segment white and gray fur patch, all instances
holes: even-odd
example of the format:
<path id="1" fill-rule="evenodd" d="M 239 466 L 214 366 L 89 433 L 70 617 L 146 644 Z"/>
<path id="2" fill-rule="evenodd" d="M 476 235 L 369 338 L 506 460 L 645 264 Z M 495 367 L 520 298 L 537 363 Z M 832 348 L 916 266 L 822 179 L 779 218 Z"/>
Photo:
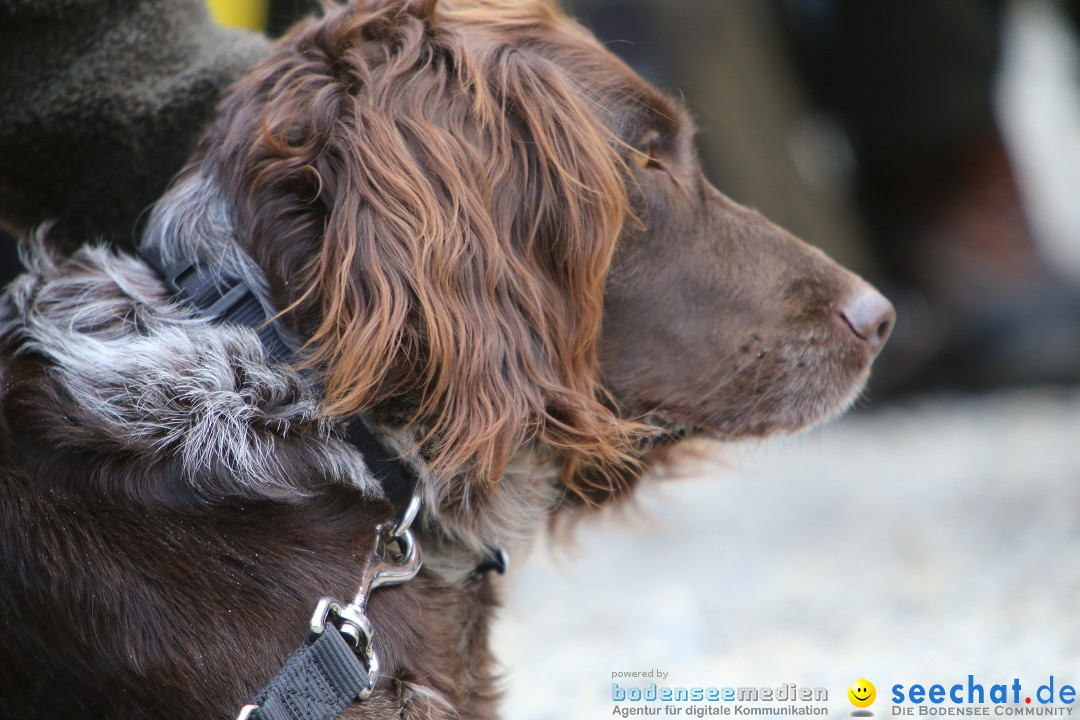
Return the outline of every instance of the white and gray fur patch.
<path id="1" fill-rule="evenodd" d="M 49 256 L 39 235 L 24 257 L 30 271 L 11 286 L 3 324 L 18 335 L 23 352 L 38 352 L 50 361 L 52 378 L 76 406 L 82 420 L 79 436 L 70 442 L 91 442 L 95 451 L 111 449 L 152 458 L 178 457 L 186 479 L 197 490 L 208 494 L 307 495 L 317 482 L 339 482 L 380 494 L 357 451 L 334 434 L 332 425 L 320 416 L 320 389 L 295 370 L 272 363 L 253 329 L 211 324 L 171 301 L 158 276 L 140 260 L 98 247 L 86 247 L 61 264 Z M 281 465 L 279 449 L 286 442 L 302 447 L 310 475 L 298 478 Z M 234 270 L 241 267 L 235 252 L 222 251 L 218 258 L 232 258 Z M 155 212 L 169 215 L 170 193 Z M 221 229 L 216 220 L 200 229 Z"/>

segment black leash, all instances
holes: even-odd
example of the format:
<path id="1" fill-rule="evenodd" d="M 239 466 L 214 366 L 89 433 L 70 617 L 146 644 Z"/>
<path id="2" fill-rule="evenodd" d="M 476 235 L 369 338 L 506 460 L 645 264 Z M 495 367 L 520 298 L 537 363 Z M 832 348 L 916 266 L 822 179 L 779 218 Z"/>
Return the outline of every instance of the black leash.
<path id="1" fill-rule="evenodd" d="M 409 581 L 419 572 L 422 562 L 412 534 L 407 528 L 398 532 L 398 525 L 385 524 L 378 527 L 378 543 L 369 561 L 356 597 L 347 606 L 330 597 L 320 598 L 310 622 L 311 636 L 292 656 L 249 705 L 242 708 L 236 720 L 334 720 L 350 702 L 367 700 L 379 677 L 379 659 L 373 644 L 374 629 L 365 612 L 367 599 L 372 591 L 381 586 L 399 584 Z"/>
<path id="2" fill-rule="evenodd" d="M 351 603 L 345 604 L 327 596 L 321 599 L 310 622 L 310 637 L 254 699 L 241 710 L 237 720 L 334 720 L 349 703 L 369 697 L 379 676 L 378 656 L 373 647 L 373 628 L 365 613 L 368 594 L 378 586 L 405 583 L 418 573 L 422 563 L 420 553 L 409 528 L 420 506 L 416 480 L 378 441 L 362 415 L 350 420 L 345 435 L 363 456 L 366 467 L 378 481 L 395 511 L 395 520 L 378 526 L 376 547 L 364 571 L 361 588 Z M 272 361 L 285 365 L 295 353 L 282 338 L 265 307 L 244 280 L 187 258 L 167 264 L 157 250 L 142 246 L 139 257 L 159 273 L 176 300 L 192 308 L 197 317 L 213 323 L 245 326 L 254 329 Z"/>
<path id="3" fill-rule="evenodd" d="M 373 628 L 365 613 L 368 595 L 377 587 L 408 582 L 419 572 L 422 562 L 416 541 L 409 528 L 419 509 L 420 502 L 417 481 L 377 439 L 363 416 L 351 419 L 345 431 L 349 441 L 362 454 L 367 469 L 376 478 L 395 511 L 395 520 L 378 526 L 376 546 L 365 569 L 359 591 L 351 603 L 344 604 L 328 596 L 320 599 L 310 622 L 311 635 L 248 706 L 243 707 L 237 720 L 334 720 L 351 701 L 367 699 L 379 677 L 379 660 L 373 646 Z M 197 317 L 213 323 L 238 325 L 254 329 L 272 361 L 286 366 L 295 353 L 279 334 L 271 314 L 244 280 L 187 258 L 167 264 L 156 250 L 143 247 L 139 251 L 140 257 L 160 274 L 176 300 L 193 308 Z M 474 570 L 476 574 L 507 571 L 508 560 L 504 549 L 492 547 Z"/>
<path id="4" fill-rule="evenodd" d="M 346 641 L 336 627 L 330 625 L 319 637 L 311 638 L 292 655 L 271 682 L 241 712 L 237 720 L 326 720 L 337 717 L 343 709 L 372 685 L 367 669 L 359 662 L 355 651 Z"/>

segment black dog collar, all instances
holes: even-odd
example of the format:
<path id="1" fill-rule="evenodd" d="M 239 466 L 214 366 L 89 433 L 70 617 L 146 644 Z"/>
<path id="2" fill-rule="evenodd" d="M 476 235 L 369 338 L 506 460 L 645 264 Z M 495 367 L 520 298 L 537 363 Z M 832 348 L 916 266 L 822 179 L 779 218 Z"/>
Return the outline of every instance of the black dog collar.
<path id="1" fill-rule="evenodd" d="M 276 324 L 245 281 L 186 258 L 167 264 L 156 250 L 144 246 L 139 251 L 140 257 L 160 274 L 176 299 L 195 309 L 197 316 L 215 323 L 241 325 L 255 330 L 271 359 L 279 364 L 287 364 L 295 353 L 277 331 Z M 417 480 L 413 474 L 403 467 L 375 436 L 364 416 L 352 418 L 346 428 L 347 439 L 361 454 L 368 469 L 378 481 L 400 520 L 411 521 L 411 515 L 416 512 Z M 508 554 L 500 547 L 490 547 L 473 572 L 478 576 L 490 571 L 504 574 L 508 567 Z"/>
<path id="2" fill-rule="evenodd" d="M 219 269 L 206 266 L 186 258 L 168 265 L 156 250 L 144 246 L 139 250 L 140 257 L 159 273 L 177 300 L 195 309 L 197 317 L 216 323 L 238 325 L 254 329 L 273 362 L 287 364 L 295 353 L 277 331 L 276 324 L 267 313 L 255 294 L 243 279 L 227 275 Z M 346 429 L 347 438 L 361 453 L 368 469 L 375 477 L 400 518 L 407 514 L 417 488 L 416 478 L 400 464 L 373 434 L 364 416 L 360 415 L 351 420 Z"/>

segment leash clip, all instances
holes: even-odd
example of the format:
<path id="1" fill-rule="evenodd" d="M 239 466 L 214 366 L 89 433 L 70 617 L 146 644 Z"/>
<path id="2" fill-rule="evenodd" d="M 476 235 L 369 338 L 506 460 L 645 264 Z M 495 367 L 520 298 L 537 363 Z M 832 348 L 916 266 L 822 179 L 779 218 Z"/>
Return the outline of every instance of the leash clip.
<path id="1" fill-rule="evenodd" d="M 319 600 L 309 624 L 313 636 L 321 636 L 330 622 L 335 625 L 367 667 L 369 685 L 358 694 L 357 700 L 367 700 L 379 676 L 379 660 L 373 644 L 373 627 L 365 612 L 369 594 L 379 587 L 406 583 L 417 575 L 422 565 L 420 550 L 410 529 L 401 529 L 402 523 L 380 524 L 377 530 L 377 540 L 359 589 L 352 602 L 344 605 L 332 597 L 324 597 Z"/>

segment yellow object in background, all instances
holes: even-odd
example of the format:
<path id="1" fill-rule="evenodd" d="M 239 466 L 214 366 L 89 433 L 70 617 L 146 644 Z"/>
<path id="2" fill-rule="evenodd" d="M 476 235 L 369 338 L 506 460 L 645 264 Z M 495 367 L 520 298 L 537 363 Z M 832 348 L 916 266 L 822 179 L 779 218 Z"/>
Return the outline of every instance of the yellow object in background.
<path id="1" fill-rule="evenodd" d="M 265 30 L 267 22 L 269 0 L 206 0 L 211 13 L 217 22 L 228 27 L 243 28 L 259 31 Z"/>

